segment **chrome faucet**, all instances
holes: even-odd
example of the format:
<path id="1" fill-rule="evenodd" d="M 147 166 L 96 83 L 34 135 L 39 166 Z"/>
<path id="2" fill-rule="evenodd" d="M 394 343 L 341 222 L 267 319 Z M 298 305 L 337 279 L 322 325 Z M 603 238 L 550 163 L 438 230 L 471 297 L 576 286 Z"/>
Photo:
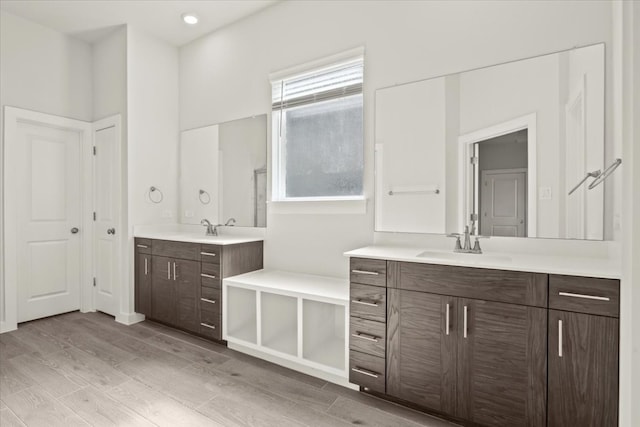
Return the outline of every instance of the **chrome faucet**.
<path id="1" fill-rule="evenodd" d="M 475 236 L 475 242 L 473 248 L 471 246 L 471 234 L 469 230 L 469 225 L 465 226 L 465 230 L 464 234 L 458 233 L 452 233 L 447 235 L 447 237 L 456 237 L 456 242 L 454 252 L 460 253 L 483 254 L 480 246 L 479 239 L 484 238 L 488 238 L 488 236 Z M 464 246 L 462 246 L 461 239 L 464 235 Z"/>
<path id="2" fill-rule="evenodd" d="M 202 219 L 201 221 L 201 225 L 207 227 L 206 234 L 208 236 L 218 236 L 217 227 L 221 225 L 222 224 L 212 225 L 210 221 L 206 219 Z"/>

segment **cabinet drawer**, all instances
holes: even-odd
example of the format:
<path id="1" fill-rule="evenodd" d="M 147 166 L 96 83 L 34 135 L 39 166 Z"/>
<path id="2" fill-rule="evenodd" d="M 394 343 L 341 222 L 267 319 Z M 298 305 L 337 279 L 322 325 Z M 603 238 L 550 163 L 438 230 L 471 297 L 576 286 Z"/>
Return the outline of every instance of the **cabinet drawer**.
<path id="1" fill-rule="evenodd" d="M 356 351 L 350 350 L 349 377 L 350 382 L 380 393 L 385 393 L 385 359 L 378 357 L 365 354 Z"/>
<path id="2" fill-rule="evenodd" d="M 352 316 L 380 322 L 386 322 L 386 288 L 351 283 L 350 290 L 350 312 Z"/>
<path id="3" fill-rule="evenodd" d="M 220 266 L 217 264 L 201 263 L 201 282 L 202 286 L 207 287 L 214 287 L 219 289 L 221 284 L 220 279 Z"/>
<path id="4" fill-rule="evenodd" d="M 221 255 L 221 247 L 217 245 L 207 245 L 203 244 L 200 248 L 200 258 L 202 262 L 213 263 L 219 264 Z"/>
<path id="5" fill-rule="evenodd" d="M 220 312 L 220 289 L 216 288 L 208 288 L 202 287 L 200 295 L 200 306 L 202 310 L 216 311 Z"/>
<path id="6" fill-rule="evenodd" d="M 179 242 L 160 240 L 153 240 L 152 253 L 155 255 L 164 256 L 174 258 L 200 261 L 200 245 L 195 243 Z"/>
<path id="7" fill-rule="evenodd" d="M 386 285 L 386 261 L 384 260 L 357 258 L 351 258 L 350 263 L 350 281 L 356 283 L 385 287 Z"/>
<path id="8" fill-rule="evenodd" d="M 547 307 L 548 275 L 537 273 L 499 270 L 406 262 L 390 262 L 390 268 L 396 272 L 391 276 L 387 287 L 400 289 L 452 296 L 541 307 Z"/>
<path id="9" fill-rule="evenodd" d="M 200 322 L 203 323 L 214 326 L 218 328 L 220 324 L 220 313 L 218 308 L 212 307 L 205 307 L 201 305 L 200 316 Z"/>
<path id="10" fill-rule="evenodd" d="M 214 324 L 201 321 L 200 328 L 200 334 L 204 336 L 218 340 L 222 339 L 221 338 L 221 329 L 218 324 Z"/>
<path id="11" fill-rule="evenodd" d="M 135 238 L 135 249 L 137 253 L 147 254 L 151 254 L 152 252 L 152 240 L 150 239 L 139 238 Z"/>
<path id="12" fill-rule="evenodd" d="M 549 279 L 549 306 L 553 309 L 599 315 L 613 317 L 619 317 L 619 280 L 591 278 L 571 276 L 551 275 Z"/>
<path id="13" fill-rule="evenodd" d="M 351 317 L 350 322 L 350 326 L 349 349 L 384 358 L 385 356 L 386 330 L 386 324 L 384 323 L 362 319 L 355 317 Z"/>

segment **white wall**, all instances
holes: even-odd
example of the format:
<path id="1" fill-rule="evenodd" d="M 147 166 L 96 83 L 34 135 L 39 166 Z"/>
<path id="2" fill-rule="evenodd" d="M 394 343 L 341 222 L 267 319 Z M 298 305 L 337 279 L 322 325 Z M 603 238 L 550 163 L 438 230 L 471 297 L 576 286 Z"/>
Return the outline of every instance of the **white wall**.
<path id="1" fill-rule="evenodd" d="M 0 11 L 0 106 L 11 106 L 88 121 L 92 120 L 92 103 L 91 99 L 92 85 L 91 71 L 92 65 L 90 45 L 16 16 Z M 0 322 L 4 320 L 4 281 L 0 274 Z M 0 116 L 0 135 L 4 141 L 3 112 Z M 3 196 L 2 172 L 0 178 L 0 201 Z M 4 142 L 0 146 L 0 165 L 3 164 L 2 156 Z M 2 224 L 0 220 L 0 247 L 3 241 Z M 0 248 L 0 264 L 3 258 L 3 249 Z M 0 217 L 4 210 L 0 204 Z M 4 271 L 4 266 L 0 265 L 0 271 Z"/>
<path id="2" fill-rule="evenodd" d="M 270 93 L 267 77 L 269 73 L 359 46 L 365 45 L 365 194 L 371 198 L 373 191 L 373 93 L 378 88 L 548 53 L 573 47 L 611 41 L 611 3 L 604 2 L 399 2 L 354 1 L 350 2 L 284 2 L 185 46 L 180 51 L 180 127 L 185 129 L 226 121 L 270 111 Z M 347 261 L 340 253 L 373 242 L 373 213 L 370 202 L 367 215 L 295 215 L 269 214 L 267 225 L 265 263 L 268 267 L 347 277 Z M 542 251 L 556 243 L 547 240 L 536 243 Z"/>

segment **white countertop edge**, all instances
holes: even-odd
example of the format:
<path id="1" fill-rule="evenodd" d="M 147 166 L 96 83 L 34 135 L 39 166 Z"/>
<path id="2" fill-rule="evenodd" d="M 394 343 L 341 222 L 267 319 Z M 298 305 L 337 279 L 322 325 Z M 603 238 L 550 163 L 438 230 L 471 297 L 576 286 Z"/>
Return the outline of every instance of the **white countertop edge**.
<path id="1" fill-rule="evenodd" d="M 608 260 L 585 257 L 564 257 L 528 254 L 498 253 L 491 252 L 485 255 L 490 256 L 510 257 L 512 262 L 484 262 L 480 259 L 483 255 L 466 254 L 466 256 L 475 256 L 480 257 L 472 262 L 461 260 L 420 257 L 416 255 L 426 250 L 424 248 L 381 246 L 369 246 L 342 253 L 347 257 L 369 258 L 373 259 L 456 266 L 462 267 L 496 269 L 501 270 L 564 275 L 611 279 L 621 279 L 621 267 Z M 447 252 L 440 250 L 432 250 L 432 252 Z"/>
<path id="2" fill-rule="evenodd" d="M 244 236 L 234 235 L 208 236 L 191 233 L 171 231 L 134 231 L 134 237 L 139 238 L 143 238 L 172 241 L 218 245 L 229 245 L 253 242 L 265 240 L 261 237 Z"/>

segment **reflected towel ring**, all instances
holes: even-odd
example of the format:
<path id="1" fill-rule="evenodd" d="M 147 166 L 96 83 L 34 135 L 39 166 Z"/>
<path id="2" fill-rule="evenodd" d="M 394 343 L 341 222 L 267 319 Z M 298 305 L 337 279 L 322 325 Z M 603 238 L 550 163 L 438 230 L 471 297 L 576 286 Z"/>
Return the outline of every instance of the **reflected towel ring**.
<path id="1" fill-rule="evenodd" d="M 162 202 L 163 200 L 163 195 L 162 191 L 158 188 L 157 187 L 151 186 L 147 194 L 149 199 L 152 203 L 158 204 Z M 158 195 L 154 196 L 154 193 Z"/>
<path id="2" fill-rule="evenodd" d="M 211 198 L 210 194 L 206 191 L 200 188 L 198 197 L 201 203 L 207 205 L 205 204 L 209 204 L 211 202 Z"/>
<path id="3" fill-rule="evenodd" d="M 599 185 L 620 166 L 622 162 L 622 158 L 617 158 L 614 162 L 601 173 L 588 187 L 589 190 L 593 189 Z"/>

